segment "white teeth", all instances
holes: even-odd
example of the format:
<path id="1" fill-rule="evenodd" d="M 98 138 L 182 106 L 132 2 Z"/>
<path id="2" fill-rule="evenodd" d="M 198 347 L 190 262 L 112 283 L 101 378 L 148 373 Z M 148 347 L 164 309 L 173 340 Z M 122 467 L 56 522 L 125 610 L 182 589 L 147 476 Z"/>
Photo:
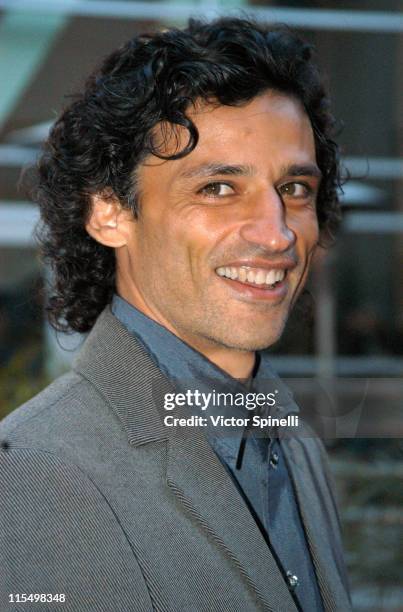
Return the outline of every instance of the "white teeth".
<path id="1" fill-rule="evenodd" d="M 276 281 L 276 271 L 274 270 L 272 270 L 266 274 L 266 284 L 271 285 L 275 283 Z"/>
<path id="2" fill-rule="evenodd" d="M 276 282 L 282 281 L 284 277 L 286 271 L 278 269 L 275 274 L 276 274 Z"/>
<path id="3" fill-rule="evenodd" d="M 240 281 L 244 283 L 247 278 L 247 272 L 244 267 L 239 270 L 238 276 Z"/>
<path id="4" fill-rule="evenodd" d="M 264 271 L 263 270 L 259 270 L 256 275 L 255 278 L 255 283 L 258 284 L 263 284 L 265 283 L 266 275 Z"/>
<path id="5" fill-rule="evenodd" d="M 281 282 L 284 278 L 286 273 L 285 269 L 275 269 L 267 271 L 267 270 L 260 268 L 255 268 L 251 269 L 246 267 L 223 266 L 216 269 L 216 271 L 219 276 L 228 278 L 234 280 L 238 280 L 241 282 L 247 282 L 259 285 L 273 285 L 277 282 Z"/>

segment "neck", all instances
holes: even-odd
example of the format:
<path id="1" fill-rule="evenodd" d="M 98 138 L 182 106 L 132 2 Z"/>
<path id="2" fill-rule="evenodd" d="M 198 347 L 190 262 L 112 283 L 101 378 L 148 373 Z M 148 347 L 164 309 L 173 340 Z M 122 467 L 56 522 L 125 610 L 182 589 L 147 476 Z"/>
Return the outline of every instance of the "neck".
<path id="1" fill-rule="evenodd" d="M 139 299 L 133 299 L 133 296 L 128 294 L 123 288 L 118 285 L 117 289 L 120 296 L 139 310 L 144 314 L 158 323 L 203 355 L 222 370 L 235 379 L 244 380 L 248 379 L 251 375 L 255 364 L 255 352 L 230 348 L 213 342 L 209 340 L 185 333 L 175 327 L 161 315 L 155 312 L 145 304 L 143 300 Z"/>

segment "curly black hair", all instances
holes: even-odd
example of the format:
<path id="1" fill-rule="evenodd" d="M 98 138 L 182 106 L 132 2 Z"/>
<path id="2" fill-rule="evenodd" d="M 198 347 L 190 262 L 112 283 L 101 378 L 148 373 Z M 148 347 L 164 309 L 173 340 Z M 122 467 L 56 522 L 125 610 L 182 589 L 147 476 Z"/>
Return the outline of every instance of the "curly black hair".
<path id="1" fill-rule="evenodd" d="M 313 59 L 313 48 L 283 26 L 270 27 L 239 18 L 221 18 L 209 23 L 191 19 L 186 29 L 172 29 L 136 36 L 107 57 L 87 81 L 83 92 L 76 96 L 54 124 L 39 161 L 31 173 L 31 196 L 40 205 L 41 221 L 37 234 L 43 258 L 52 268 L 54 282 L 47 309 L 51 324 L 59 330 L 88 332 L 115 291 L 115 258 L 113 249 L 102 245 L 89 236 L 84 227 L 90 210 L 91 197 L 95 194 L 110 194 L 118 198 L 122 206 L 138 214 L 138 201 L 134 169 L 151 153 L 165 159 L 159 144 L 153 139 L 154 127 L 161 122 L 187 128 L 189 136 L 187 145 L 168 159 L 183 157 L 196 147 L 198 140 L 197 129 L 185 112 L 198 100 L 211 101 L 224 105 L 243 105 L 269 88 L 299 98 L 311 122 L 315 139 L 317 162 L 323 176 L 318 196 L 317 211 L 322 243 L 333 237 L 339 218 L 338 190 L 340 183 L 338 148 L 331 138 L 334 125 L 323 80 Z"/>

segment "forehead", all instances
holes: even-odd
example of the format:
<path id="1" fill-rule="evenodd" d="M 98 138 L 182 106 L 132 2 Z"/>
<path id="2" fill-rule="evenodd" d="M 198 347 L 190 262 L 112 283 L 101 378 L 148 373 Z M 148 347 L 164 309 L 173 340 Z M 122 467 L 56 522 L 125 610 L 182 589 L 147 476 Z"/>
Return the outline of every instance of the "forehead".
<path id="1" fill-rule="evenodd" d="M 198 146 L 202 147 L 226 145 L 235 146 L 242 149 L 246 143 L 252 151 L 265 150 L 273 155 L 273 150 L 283 147 L 291 147 L 295 149 L 302 149 L 311 154 L 314 150 L 314 141 L 312 128 L 308 117 L 299 101 L 293 97 L 278 93 L 272 90 L 261 95 L 244 105 L 238 107 L 201 105 L 192 112 L 190 116 L 198 128 L 200 136 Z"/>
<path id="2" fill-rule="evenodd" d="M 248 134 L 256 125 L 270 127 L 278 121 L 286 122 L 295 129 L 303 124 L 306 127 L 310 127 L 310 122 L 300 101 L 293 96 L 278 92 L 274 90 L 268 90 L 246 103 L 235 106 L 230 106 L 199 101 L 188 111 L 188 115 L 200 129 L 208 131 L 209 123 L 214 122 L 215 127 L 221 127 L 227 130 L 241 130 L 242 134 Z"/>
<path id="3" fill-rule="evenodd" d="M 273 91 L 269 91 L 240 106 L 229 106 L 203 102 L 197 103 L 186 113 L 198 129 L 199 139 L 195 149 L 183 158 L 166 162 L 168 169 L 174 174 L 186 175 L 195 164 L 208 163 L 212 160 L 230 164 L 235 163 L 265 169 L 294 164 L 315 163 L 316 159 L 314 138 L 311 123 L 301 103 L 293 97 Z M 187 145 L 189 135 L 185 128 L 171 129 L 166 125 L 160 127 L 160 134 L 164 143 L 163 155 L 171 155 Z M 151 164 L 161 165 L 161 160 L 155 157 Z"/>

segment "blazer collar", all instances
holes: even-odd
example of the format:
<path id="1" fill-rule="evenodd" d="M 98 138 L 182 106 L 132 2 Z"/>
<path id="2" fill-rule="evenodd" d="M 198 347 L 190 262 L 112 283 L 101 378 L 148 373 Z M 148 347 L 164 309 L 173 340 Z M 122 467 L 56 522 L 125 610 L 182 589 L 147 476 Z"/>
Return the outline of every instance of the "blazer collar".
<path id="1" fill-rule="evenodd" d="M 173 387 L 149 357 L 141 346 L 112 313 L 108 305 L 97 320 L 79 353 L 73 362 L 73 369 L 92 383 L 102 395 L 121 421 L 127 433 L 129 443 L 135 446 L 150 442 L 168 439 L 168 428 L 163 425 L 162 415 L 159 410 L 163 393 L 173 392 Z"/>

